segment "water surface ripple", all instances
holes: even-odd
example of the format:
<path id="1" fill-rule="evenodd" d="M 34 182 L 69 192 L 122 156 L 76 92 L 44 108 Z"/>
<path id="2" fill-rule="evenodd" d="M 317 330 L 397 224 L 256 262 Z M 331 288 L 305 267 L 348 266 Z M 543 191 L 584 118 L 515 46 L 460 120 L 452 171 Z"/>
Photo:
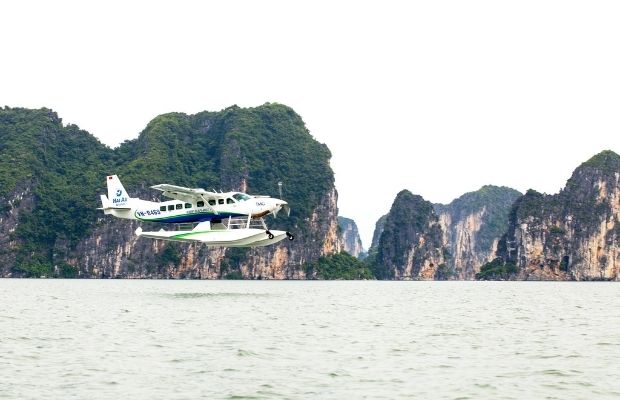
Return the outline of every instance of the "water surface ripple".
<path id="1" fill-rule="evenodd" d="M 446 399 L 589 399 L 620 398 L 620 285 L 611 283 L 450 282 L 156 281 L 86 280 L 9 280 L 0 280 L 0 399 L 311 399 L 400 399 L 421 398 Z"/>

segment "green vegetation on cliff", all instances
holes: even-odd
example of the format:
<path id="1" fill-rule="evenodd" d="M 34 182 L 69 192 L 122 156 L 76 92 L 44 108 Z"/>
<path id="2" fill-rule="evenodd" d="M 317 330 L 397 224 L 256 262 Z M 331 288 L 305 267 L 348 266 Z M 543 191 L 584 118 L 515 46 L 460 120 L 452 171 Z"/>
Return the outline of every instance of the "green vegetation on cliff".
<path id="1" fill-rule="evenodd" d="M 230 107 L 220 112 L 204 112 L 193 115 L 178 113 L 164 114 L 153 119 L 137 139 L 123 143 L 115 152 L 118 156 L 119 174 L 129 187 L 140 185 L 148 186 L 159 183 L 171 183 L 184 186 L 232 190 L 246 189 L 250 194 L 260 194 L 278 196 L 278 182 L 283 182 L 283 196 L 292 206 L 291 218 L 287 221 L 292 224 L 302 224 L 325 193 L 333 187 L 334 179 L 329 163 L 331 153 L 326 146 L 315 141 L 309 133 L 300 117 L 291 108 L 278 104 L 266 104 L 255 108 Z"/>
<path id="2" fill-rule="evenodd" d="M 19 213 L 19 223 L 13 235 L 22 243 L 16 255 L 16 268 L 29 276 L 43 275 L 50 276 L 54 274 L 52 260 L 63 256 L 53 252 L 54 245 L 58 239 L 73 244 L 89 231 L 96 219 L 98 202 L 94 189 L 103 183 L 101 174 L 105 169 L 104 165 L 112 159 L 111 151 L 86 132 L 73 125 L 64 126 L 55 113 L 47 109 L 34 110 L 5 108 L 0 110 L 0 200 L 14 190 L 29 191 L 35 201 L 32 208 Z"/>
<path id="3" fill-rule="evenodd" d="M 592 157 L 581 165 L 580 168 L 586 167 L 595 169 L 607 174 L 611 173 L 614 174 L 620 170 L 620 156 L 614 152 L 610 150 L 605 150 Z"/>
<path id="4" fill-rule="evenodd" d="M 171 113 L 155 117 L 136 139 L 125 142 L 115 149 L 108 148 L 91 135 L 74 125 L 63 126 L 61 119 L 50 109 L 33 110 L 20 108 L 0 108 L 0 199 L 4 199 L 0 213 L 6 213 L 19 204 L 8 205 L 8 201 L 24 193 L 29 205 L 21 204 L 17 228 L 13 235 L 19 244 L 14 271 L 19 275 L 51 275 L 68 257 L 61 249 L 70 249 L 93 228 L 102 214 L 95 208 L 100 207 L 98 195 L 105 192 L 105 176 L 114 173 L 119 175 L 132 196 L 144 198 L 158 194 L 147 187 L 154 184 L 167 183 L 209 189 L 244 190 L 251 194 L 278 196 L 278 182 L 283 182 L 283 196 L 292 206 L 291 218 L 277 218 L 272 225 L 302 233 L 313 209 L 333 187 L 334 179 L 329 163 L 331 155 L 327 147 L 315 141 L 306 128 L 302 120 L 291 108 L 278 104 L 267 104 L 254 108 L 231 107 L 219 112 L 204 112 L 193 115 Z M 174 261 L 173 253 L 165 252 L 163 261 Z"/>
<path id="5" fill-rule="evenodd" d="M 309 277 L 314 275 L 317 279 L 334 280 L 346 280 L 369 279 L 374 279 L 373 275 L 366 263 L 352 256 L 345 252 L 320 257 L 317 261 L 306 264 L 306 275 Z"/>
<path id="6" fill-rule="evenodd" d="M 476 274 L 475 278 L 478 280 L 505 280 L 510 278 L 510 276 L 518 272 L 517 267 L 513 263 L 509 262 L 504 262 L 504 260 L 500 258 L 497 258 L 487 263 L 482 266 L 479 273 Z"/>

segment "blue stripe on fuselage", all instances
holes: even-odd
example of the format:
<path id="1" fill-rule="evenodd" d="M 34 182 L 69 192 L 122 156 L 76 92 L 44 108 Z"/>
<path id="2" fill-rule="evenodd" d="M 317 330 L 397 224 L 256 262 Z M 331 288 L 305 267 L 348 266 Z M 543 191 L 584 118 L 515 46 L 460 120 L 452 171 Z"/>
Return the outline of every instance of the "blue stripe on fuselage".
<path id="1" fill-rule="evenodd" d="M 221 213 L 217 215 L 208 213 L 210 214 L 189 214 L 179 215 L 167 218 L 165 217 L 161 219 L 149 219 L 141 218 L 141 220 L 150 222 L 173 223 L 205 222 L 206 221 L 226 219 L 230 217 L 234 218 L 243 216 L 247 218 L 247 214 L 243 214 Z"/>

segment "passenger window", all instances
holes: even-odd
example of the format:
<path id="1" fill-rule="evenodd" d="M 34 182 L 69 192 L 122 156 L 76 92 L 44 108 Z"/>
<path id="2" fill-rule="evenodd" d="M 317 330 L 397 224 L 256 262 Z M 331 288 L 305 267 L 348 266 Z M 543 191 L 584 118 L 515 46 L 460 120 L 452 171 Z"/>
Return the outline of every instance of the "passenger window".
<path id="1" fill-rule="evenodd" d="M 192 204 L 188 203 L 185 203 L 185 208 L 188 209 L 188 208 L 192 208 Z"/>
<path id="2" fill-rule="evenodd" d="M 218 199 L 218 204 L 224 204 L 224 199 Z"/>
<path id="3" fill-rule="evenodd" d="M 168 211 L 170 211 L 174 210 L 174 205 L 168 205 Z"/>
<path id="4" fill-rule="evenodd" d="M 166 206 L 160 206 L 160 211 L 166 211 Z"/>
<path id="5" fill-rule="evenodd" d="M 178 210 L 183 208 L 183 205 L 181 204 L 176 204 L 176 209 Z"/>
<path id="6" fill-rule="evenodd" d="M 234 202 L 231 198 L 227 198 L 226 201 L 227 204 L 234 204 Z"/>
<path id="7" fill-rule="evenodd" d="M 210 199 L 208 202 L 210 206 L 216 205 L 216 201 L 214 199 Z"/>
<path id="8" fill-rule="evenodd" d="M 197 203 L 197 207 L 204 207 L 204 201 L 198 201 Z"/>

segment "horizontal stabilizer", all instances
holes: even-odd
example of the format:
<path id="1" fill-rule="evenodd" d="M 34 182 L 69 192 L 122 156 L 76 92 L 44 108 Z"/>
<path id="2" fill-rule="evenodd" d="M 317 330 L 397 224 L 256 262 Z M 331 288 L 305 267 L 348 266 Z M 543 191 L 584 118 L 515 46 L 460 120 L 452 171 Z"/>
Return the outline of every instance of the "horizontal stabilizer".
<path id="1" fill-rule="evenodd" d="M 105 210 L 103 211 L 112 210 L 131 210 L 131 207 L 125 206 L 114 206 L 105 195 L 100 195 L 101 203 L 102 203 L 102 207 L 98 208 L 98 210 Z"/>

